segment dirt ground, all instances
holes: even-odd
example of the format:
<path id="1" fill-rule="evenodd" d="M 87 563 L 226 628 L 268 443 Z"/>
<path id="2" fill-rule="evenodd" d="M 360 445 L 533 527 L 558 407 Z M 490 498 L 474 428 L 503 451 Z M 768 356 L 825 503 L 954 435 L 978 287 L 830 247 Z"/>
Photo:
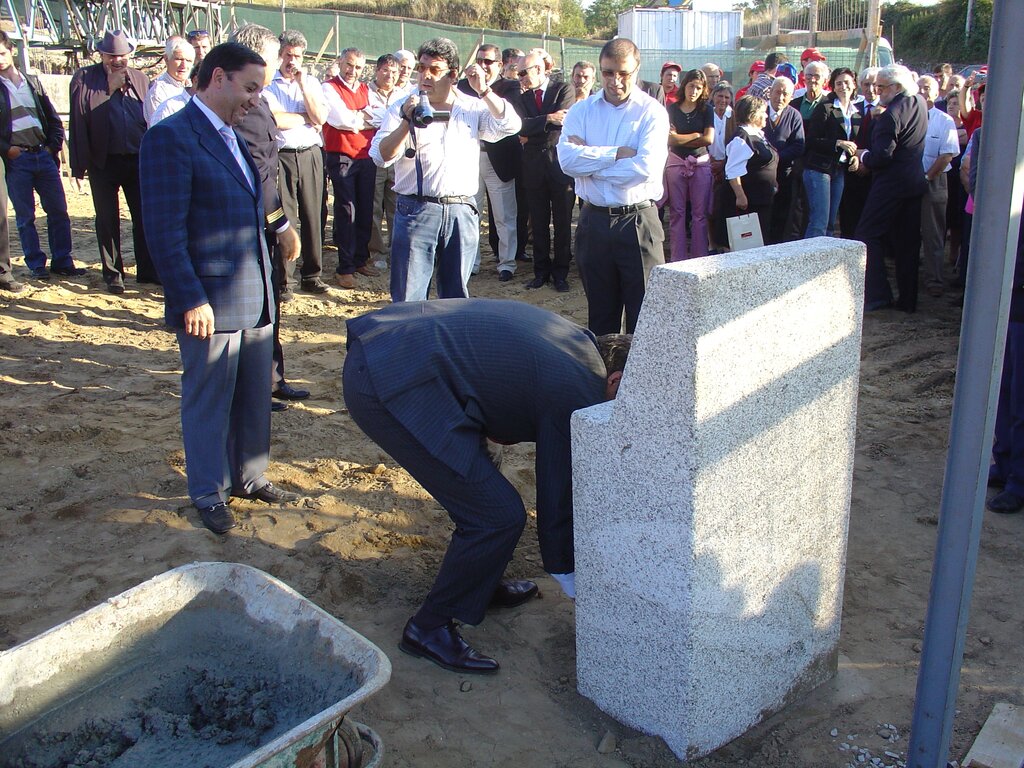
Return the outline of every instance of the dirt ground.
<path id="1" fill-rule="evenodd" d="M 544 598 L 464 630 L 470 642 L 502 661 L 502 672 L 491 678 L 462 677 L 400 653 L 396 646 L 403 624 L 428 589 L 451 530 L 444 510 L 357 429 L 345 411 L 340 384 L 346 319 L 388 303 L 387 276 L 360 279 L 360 290 L 313 296 L 299 293 L 284 309 L 283 337 L 289 381 L 313 391 L 311 399 L 273 416 L 271 480 L 306 496 L 300 506 L 281 509 L 235 499 L 240 527 L 221 538 L 203 528 L 187 498 L 178 408 L 180 362 L 173 336 L 162 327 L 161 291 L 129 282 L 126 294 L 113 297 L 103 289 L 92 225 L 91 197 L 67 187 L 79 263 L 89 268 L 86 278 L 28 280 L 10 213 L 15 275 L 31 286 L 21 294 L 0 294 L 0 648 L 9 648 L 147 578 L 191 561 L 238 561 L 260 568 L 281 579 L 382 647 L 395 665 L 390 685 L 353 713 L 380 733 L 394 768 L 674 766 L 680 764 L 661 741 L 620 725 L 575 692 L 574 606 L 542 572 L 533 529 L 527 528 L 508 573 L 539 580 Z M 751 766 L 842 768 L 862 754 L 890 766 L 905 758 L 936 531 L 960 320 L 954 295 L 936 299 L 924 296 L 917 315 L 877 312 L 865 320 L 857 443 L 839 675 L 811 695 L 695 765 L 704 768 Z M 952 756 L 962 758 L 997 700 L 1024 704 L 1023 632 L 1024 516 L 985 515 Z M 528 300 L 585 324 L 585 298 L 574 273 L 569 294 L 524 289 L 528 268 L 511 283 L 499 283 L 486 250 L 483 272 L 470 283 L 473 295 Z M 533 507 L 533 445 L 520 445 L 507 452 L 505 472 Z M 333 269 L 334 252 L 326 252 L 326 268 Z"/>

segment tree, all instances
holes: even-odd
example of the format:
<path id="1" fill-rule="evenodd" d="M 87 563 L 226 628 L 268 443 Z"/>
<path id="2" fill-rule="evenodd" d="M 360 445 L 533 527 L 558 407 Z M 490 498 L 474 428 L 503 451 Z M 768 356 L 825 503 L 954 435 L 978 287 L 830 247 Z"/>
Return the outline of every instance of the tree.
<path id="1" fill-rule="evenodd" d="M 617 34 L 618 27 L 617 18 L 618 14 L 633 7 L 634 0 L 595 0 L 585 11 L 586 26 L 593 36 L 601 38 L 609 38 Z"/>
<path id="2" fill-rule="evenodd" d="M 559 20 L 551 32 L 559 37 L 584 38 L 587 34 L 587 29 L 584 18 L 584 12 L 580 0 L 559 0 Z"/>

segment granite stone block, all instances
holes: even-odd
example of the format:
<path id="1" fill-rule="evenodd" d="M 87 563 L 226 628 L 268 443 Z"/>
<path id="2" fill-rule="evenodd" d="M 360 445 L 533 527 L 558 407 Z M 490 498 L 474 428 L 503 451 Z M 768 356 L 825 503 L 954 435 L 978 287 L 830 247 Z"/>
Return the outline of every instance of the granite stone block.
<path id="1" fill-rule="evenodd" d="M 625 724 L 662 737 L 683 760 L 702 756 L 733 739 L 834 674 L 838 650 L 855 435 L 861 337 L 865 252 L 860 242 L 820 238 L 660 266 L 653 270 L 617 400 L 577 412 L 572 420 L 579 691 Z"/>

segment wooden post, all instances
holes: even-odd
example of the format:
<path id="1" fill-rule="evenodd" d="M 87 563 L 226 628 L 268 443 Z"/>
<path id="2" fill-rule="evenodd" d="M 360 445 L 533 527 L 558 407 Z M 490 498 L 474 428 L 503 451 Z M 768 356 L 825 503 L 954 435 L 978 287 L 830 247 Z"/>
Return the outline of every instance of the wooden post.
<path id="1" fill-rule="evenodd" d="M 771 11 L 770 35 L 774 36 L 778 36 L 780 32 L 779 20 L 780 8 L 780 0 L 772 0 Z"/>

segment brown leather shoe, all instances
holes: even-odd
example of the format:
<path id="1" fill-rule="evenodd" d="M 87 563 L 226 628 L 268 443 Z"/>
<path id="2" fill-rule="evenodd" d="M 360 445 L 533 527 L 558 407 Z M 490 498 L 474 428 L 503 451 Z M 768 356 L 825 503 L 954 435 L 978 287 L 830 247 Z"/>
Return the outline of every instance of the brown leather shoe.
<path id="1" fill-rule="evenodd" d="M 479 653 L 465 642 L 454 623 L 450 621 L 446 624 L 433 630 L 423 630 L 410 619 L 406 625 L 399 646 L 400 650 L 412 656 L 425 658 L 443 668 L 452 671 L 470 674 L 490 674 L 498 671 L 499 665 L 497 661 Z"/>
<path id="2" fill-rule="evenodd" d="M 380 275 L 380 271 L 368 264 L 366 264 L 356 269 L 356 272 L 365 276 L 372 277 L 376 277 Z"/>
<path id="3" fill-rule="evenodd" d="M 335 274 L 335 280 L 338 286 L 344 289 L 352 289 L 356 288 L 356 277 L 352 274 Z"/>

